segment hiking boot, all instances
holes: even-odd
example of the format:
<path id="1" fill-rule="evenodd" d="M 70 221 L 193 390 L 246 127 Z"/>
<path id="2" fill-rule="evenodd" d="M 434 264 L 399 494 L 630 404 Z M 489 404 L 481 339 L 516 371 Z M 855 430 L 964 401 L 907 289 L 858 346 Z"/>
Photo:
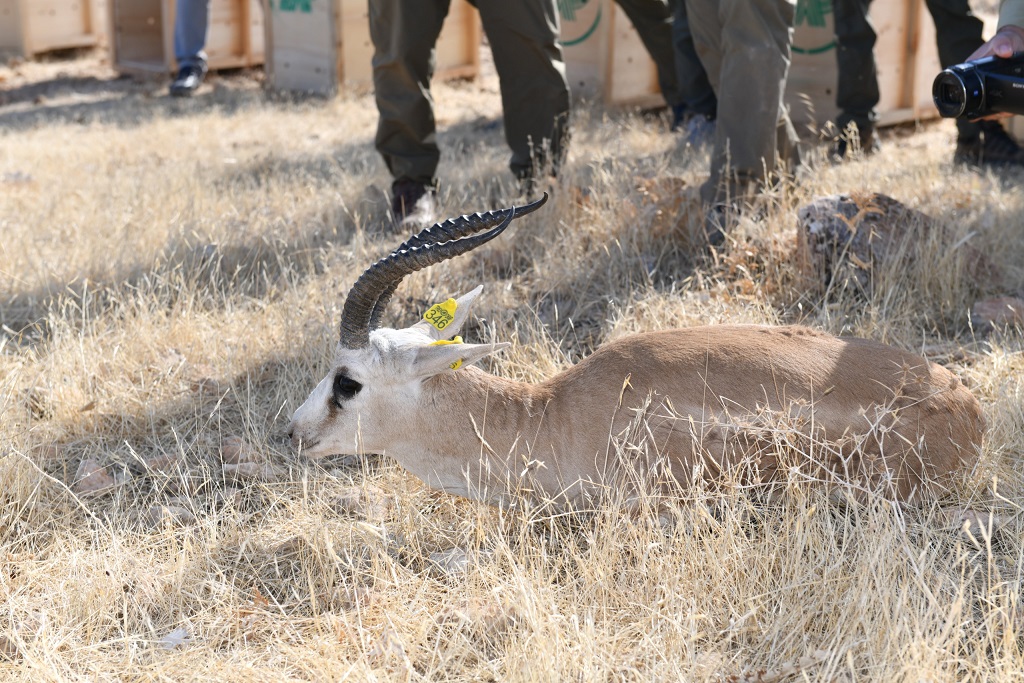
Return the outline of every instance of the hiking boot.
<path id="1" fill-rule="evenodd" d="M 693 147 L 704 147 L 713 145 L 716 131 L 716 119 L 700 114 L 695 114 L 689 118 L 686 124 L 684 138 L 687 144 Z"/>
<path id="2" fill-rule="evenodd" d="M 671 107 L 672 113 L 672 121 L 670 125 L 670 132 L 677 132 L 683 129 L 686 123 L 687 117 L 686 104 L 678 104 Z"/>
<path id="3" fill-rule="evenodd" d="M 861 127 L 856 124 L 850 124 L 843 133 L 834 139 L 829 152 L 830 159 L 835 163 L 840 163 L 857 155 L 870 156 L 880 151 L 880 144 L 873 127 Z"/>
<path id="4" fill-rule="evenodd" d="M 437 211 L 436 192 L 433 186 L 405 178 L 401 178 L 392 184 L 392 196 L 391 211 L 395 221 L 400 227 L 418 230 L 429 226 L 435 222 Z"/>
<path id="5" fill-rule="evenodd" d="M 176 78 L 172 82 L 169 87 L 169 95 L 176 97 L 183 97 L 190 96 L 198 89 L 202 82 L 206 72 L 206 67 L 198 65 L 184 66 L 180 69 Z"/>
<path id="6" fill-rule="evenodd" d="M 953 161 L 958 165 L 1020 166 L 1024 166 L 1024 150 L 1002 126 L 999 121 L 979 121 L 980 133 L 977 137 L 965 139 L 958 139 Z"/>
<path id="7" fill-rule="evenodd" d="M 725 242 L 726 226 L 728 219 L 729 207 L 722 204 L 717 204 L 708 208 L 706 212 L 703 226 L 704 236 L 707 246 L 711 248 L 716 248 L 721 246 Z"/>

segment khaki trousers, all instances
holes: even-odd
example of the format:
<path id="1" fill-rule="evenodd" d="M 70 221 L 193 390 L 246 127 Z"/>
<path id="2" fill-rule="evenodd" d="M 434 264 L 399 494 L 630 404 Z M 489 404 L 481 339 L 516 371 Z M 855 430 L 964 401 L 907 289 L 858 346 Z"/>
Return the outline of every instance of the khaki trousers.
<path id="1" fill-rule="evenodd" d="M 506 140 L 512 151 L 510 167 L 517 177 L 530 176 L 535 168 L 550 163 L 554 172 L 563 158 L 570 103 L 569 92 L 558 34 L 559 27 L 556 0 L 475 0 L 490 45 L 500 81 Z M 370 32 L 374 46 L 373 75 L 379 120 L 375 143 L 393 177 L 434 185 L 439 158 L 430 82 L 435 66 L 435 46 L 450 0 L 369 0 Z"/>
<path id="2" fill-rule="evenodd" d="M 790 63 L 795 0 L 686 0 L 686 7 L 696 48 L 718 100 L 718 114 L 710 178 L 701 189 L 702 199 L 710 204 L 744 196 L 776 178 L 777 174 L 798 163 L 797 136 L 782 101 Z"/>

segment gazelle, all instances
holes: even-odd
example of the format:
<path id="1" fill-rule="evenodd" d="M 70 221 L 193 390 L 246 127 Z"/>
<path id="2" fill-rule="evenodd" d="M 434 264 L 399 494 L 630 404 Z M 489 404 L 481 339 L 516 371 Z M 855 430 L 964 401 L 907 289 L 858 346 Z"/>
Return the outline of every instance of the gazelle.
<path id="1" fill-rule="evenodd" d="M 916 355 L 874 341 L 837 337 L 800 326 L 724 325 L 646 333 L 615 340 L 567 370 L 539 384 L 520 383 L 486 373 L 472 364 L 510 344 L 469 344 L 456 337 L 482 287 L 431 308 L 424 319 L 405 329 L 379 328 L 381 315 L 404 276 L 474 249 L 501 234 L 514 218 L 534 212 L 547 196 L 531 204 L 450 220 L 419 233 L 363 273 L 347 296 L 341 320 L 341 337 L 331 370 L 294 414 L 289 430 L 294 445 L 309 457 L 358 453 L 385 453 L 433 488 L 501 505 L 518 495 L 569 504 L 597 495 L 622 472 L 650 469 L 652 464 L 677 484 L 690 485 L 697 476 L 715 481 L 734 476 L 762 482 L 780 481 L 798 471 L 815 478 L 838 479 L 903 500 L 925 494 L 977 460 L 984 424 L 977 399 L 951 372 Z M 616 448 L 614 441 L 640 424 L 648 456 L 628 456 L 637 448 Z"/>

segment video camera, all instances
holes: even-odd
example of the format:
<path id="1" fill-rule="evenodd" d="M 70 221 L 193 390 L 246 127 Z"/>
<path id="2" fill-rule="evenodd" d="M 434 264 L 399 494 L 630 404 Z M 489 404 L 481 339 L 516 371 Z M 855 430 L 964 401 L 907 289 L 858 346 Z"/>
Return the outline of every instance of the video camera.
<path id="1" fill-rule="evenodd" d="M 975 119 L 1002 112 L 1024 115 L 1024 53 L 1019 53 L 1007 59 L 992 56 L 952 66 L 942 71 L 933 82 L 933 98 L 941 117 Z"/>

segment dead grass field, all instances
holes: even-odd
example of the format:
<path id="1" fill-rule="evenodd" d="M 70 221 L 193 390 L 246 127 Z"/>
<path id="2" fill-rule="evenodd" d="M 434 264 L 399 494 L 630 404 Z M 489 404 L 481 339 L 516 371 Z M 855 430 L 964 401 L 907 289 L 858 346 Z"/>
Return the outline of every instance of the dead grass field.
<path id="1" fill-rule="evenodd" d="M 570 518 L 500 511 L 428 490 L 383 456 L 310 463 L 295 458 L 284 435 L 288 418 L 327 369 L 345 291 L 366 266 L 402 238 L 382 232 L 389 179 L 372 146 L 376 110 L 368 96 L 294 102 L 265 96 L 252 76 L 218 77 L 192 101 L 170 101 L 159 84 L 120 82 L 88 55 L 71 62 L 0 67 L 0 679 L 5 681 L 132 680 L 1012 681 L 1024 679 L 1024 346 L 1019 329 L 980 338 L 969 325 L 969 308 L 978 297 L 1024 289 L 1024 174 L 971 171 L 951 166 L 954 130 L 948 122 L 889 131 L 879 156 L 835 167 L 820 162 L 779 195 L 767 220 L 744 225 L 716 262 L 695 261 L 684 235 L 695 216 L 682 196 L 705 175 L 708 162 L 665 131 L 664 120 L 577 106 L 571 157 L 551 202 L 483 250 L 406 279 L 386 324 L 411 324 L 429 304 L 485 283 L 467 339 L 513 341 L 513 348 L 488 362 L 491 372 L 518 379 L 540 380 L 573 363 L 605 340 L 633 331 L 723 322 L 804 323 L 827 331 L 862 335 L 928 354 L 966 380 L 982 402 L 989 426 L 983 459 L 945 507 L 838 506 L 817 492 L 796 487 L 781 502 L 765 503 L 742 491 L 716 496 L 696 490 L 671 528 L 620 513 L 615 504 Z M 914 261 L 878 274 L 870 300 L 841 292 L 827 300 L 802 286 L 791 258 L 797 208 L 818 195 L 881 191 L 931 216 L 945 230 Z M 496 83 L 487 79 L 477 86 L 438 84 L 443 211 L 451 216 L 494 207 L 511 194 Z M 95 494 L 76 494 L 82 462 L 98 464 L 115 485 Z M 999 277 L 985 285 L 970 277 L 965 244 L 991 257 Z M 967 506 L 998 518 L 963 534 L 955 510 Z M 230 468 L 238 437 L 253 468 Z"/>

